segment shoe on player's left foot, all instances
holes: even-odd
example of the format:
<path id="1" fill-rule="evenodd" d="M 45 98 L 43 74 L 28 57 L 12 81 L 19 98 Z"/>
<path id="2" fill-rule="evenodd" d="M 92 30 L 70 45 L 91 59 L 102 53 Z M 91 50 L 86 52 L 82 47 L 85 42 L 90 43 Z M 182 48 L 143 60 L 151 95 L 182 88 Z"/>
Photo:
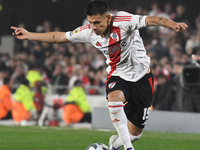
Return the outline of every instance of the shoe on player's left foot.
<path id="1" fill-rule="evenodd" d="M 130 147 L 132 148 L 128 148 L 125 150 L 134 150 L 134 148 Z"/>
<path id="2" fill-rule="evenodd" d="M 119 148 L 115 148 L 113 144 L 116 139 L 120 137 L 117 135 L 113 135 L 110 137 L 108 150 L 120 150 L 120 146 Z"/>

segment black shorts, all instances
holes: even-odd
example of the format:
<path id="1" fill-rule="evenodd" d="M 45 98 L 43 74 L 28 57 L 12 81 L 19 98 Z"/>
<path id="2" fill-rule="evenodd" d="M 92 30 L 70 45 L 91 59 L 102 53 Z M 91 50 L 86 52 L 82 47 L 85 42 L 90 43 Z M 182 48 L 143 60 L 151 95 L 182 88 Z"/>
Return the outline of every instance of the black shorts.
<path id="1" fill-rule="evenodd" d="M 144 128 L 146 121 L 147 121 L 150 109 L 153 99 L 153 77 L 152 73 L 148 73 L 142 78 L 138 81 L 137 82 L 133 82 L 127 81 L 117 76 L 112 76 L 107 80 L 106 93 L 106 97 L 111 92 L 116 90 L 120 90 L 124 93 L 126 101 L 124 106 L 124 110 L 127 117 L 129 121 L 133 123 L 136 126 L 140 128 Z"/>

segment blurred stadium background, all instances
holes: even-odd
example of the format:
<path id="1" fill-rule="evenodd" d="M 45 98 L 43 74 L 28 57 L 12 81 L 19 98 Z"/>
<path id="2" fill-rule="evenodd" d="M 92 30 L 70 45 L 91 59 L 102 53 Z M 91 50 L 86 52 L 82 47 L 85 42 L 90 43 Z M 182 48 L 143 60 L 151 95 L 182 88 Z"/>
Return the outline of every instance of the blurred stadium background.
<path id="1" fill-rule="evenodd" d="M 44 20 L 49 20 L 53 23 L 51 24 L 60 26 L 63 31 L 73 30 L 76 27 L 80 26 L 85 16 L 83 12 L 88 0 L 75 0 L 71 1 L 67 0 L 31 0 L 27 1 L 23 0 L 0 0 L 1 7 L 0 8 L 0 17 L 1 21 L 0 26 L 0 35 L 8 35 L 11 33 L 10 26 L 13 25 L 17 26 L 20 22 L 24 22 L 30 31 L 35 31 L 35 27 L 40 24 L 42 24 Z M 108 0 L 109 5 L 111 10 L 122 10 L 127 11 L 131 13 L 135 13 L 136 7 L 141 5 L 149 10 L 151 9 L 151 3 L 156 0 L 152 0 Z M 192 25 L 194 28 L 194 23 L 195 19 L 198 15 L 199 11 L 199 1 L 197 0 L 187 1 L 189 0 L 168 0 L 164 1 L 160 0 L 157 0 L 162 11 L 164 8 L 164 4 L 168 2 L 172 3 L 174 7 L 173 9 L 175 10 L 175 6 L 180 3 L 184 4 L 186 8 L 186 14 Z"/>

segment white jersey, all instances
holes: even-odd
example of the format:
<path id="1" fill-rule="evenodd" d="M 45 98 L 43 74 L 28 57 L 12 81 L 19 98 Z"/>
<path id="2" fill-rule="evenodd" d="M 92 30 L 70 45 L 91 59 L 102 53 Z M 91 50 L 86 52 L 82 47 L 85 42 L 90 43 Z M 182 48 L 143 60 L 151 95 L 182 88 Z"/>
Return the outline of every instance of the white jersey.
<path id="1" fill-rule="evenodd" d="M 96 35 L 91 28 L 89 24 L 79 27 L 73 31 L 69 32 L 66 32 L 67 39 L 73 43 L 78 42 L 89 42 L 103 53 L 106 58 L 106 62 L 108 66 L 106 70 L 109 76 L 119 76 L 125 80 L 135 82 L 142 78 L 146 73 L 150 64 L 150 58 L 146 55 L 146 51 L 139 33 L 138 29 L 146 27 L 145 20 L 147 16 L 133 15 L 126 12 L 120 11 L 113 17 L 113 24 L 109 32 L 106 37 L 101 37 L 100 35 Z"/>

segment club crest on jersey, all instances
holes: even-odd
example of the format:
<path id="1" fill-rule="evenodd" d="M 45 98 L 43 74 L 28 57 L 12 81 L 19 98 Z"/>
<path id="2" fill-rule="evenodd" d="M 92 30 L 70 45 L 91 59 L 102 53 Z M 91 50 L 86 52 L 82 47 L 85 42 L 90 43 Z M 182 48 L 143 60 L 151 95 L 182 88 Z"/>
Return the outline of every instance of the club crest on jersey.
<path id="1" fill-rule="evenodd" d="M 112 89 L 116 84 L 116 82 L 113 82 L 108 85 L 109 89 Z"/>
<path id="2" fill-rule="evenodd" d="M 112 39 L 116 42 L 119 41 L 119 37 L 116 31 L 114 30 L 110 35 Z"/>

